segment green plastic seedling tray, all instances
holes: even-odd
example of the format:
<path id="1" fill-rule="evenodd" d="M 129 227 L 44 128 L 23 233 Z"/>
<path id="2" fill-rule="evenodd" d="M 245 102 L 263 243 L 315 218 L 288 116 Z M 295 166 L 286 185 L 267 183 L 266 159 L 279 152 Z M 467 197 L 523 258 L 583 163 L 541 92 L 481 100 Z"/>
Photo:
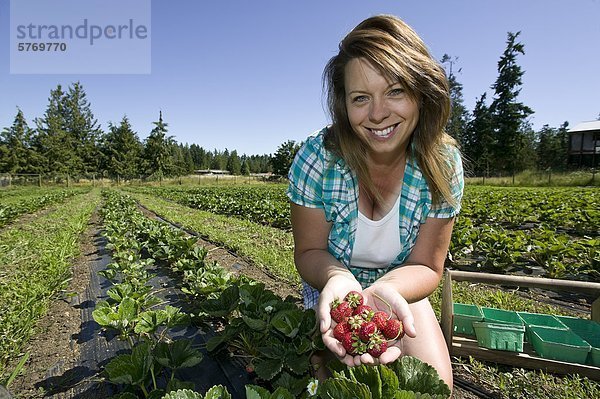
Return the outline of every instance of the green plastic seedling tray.
<path id="1" fill-rule="evenodd" d="M 534 349 L 540 356 L 544 358 L 574 363 L 585 364 L 589 353 L 591 349 L 590 345 L 576 334 L 568 329 L 562 329 L 534 326 L 531 329 L 531 343 Z"/>
<path id="2" fill-rule="evenodd" d="M 497 323 L 484 321 L 482 322 L 473 322 L 473 325 L 479 346 L 490 349 L 517 352 L 523 352 L 523 345 L 525 330 L 525 325 L 514 323 Z"/>
<path id="3" fill-rule="evenodd" d="M 525 338 L 528 342 L 532 342 L 531 327 L 547 327 L 557 329 L 567 330 L 567 327 L 556 318 L 555 316 L 546 314 L 523 312 L 517 312 L 518 316 L 522 319 L 526 327 L 526 331 Z"/>
<path id="4" fill-rule="evenodd" d="M 586 363 L 600 368 L 600 324 L 592 320 L 563 316 L 557 316 L 558 319 L 572 331 L 585 341 L 591 345 L 591 350 Z"/>
<path id="5" fill-rule="evenodd" d="M 475 336 L 475 332 L 473 328 L 473 322 L 479 321 L 483 321 L 483 315 L 479 306 L 470 304 L 453 303 L 453 329 L 454 333 L 467 335 L 470 336 Z"/>

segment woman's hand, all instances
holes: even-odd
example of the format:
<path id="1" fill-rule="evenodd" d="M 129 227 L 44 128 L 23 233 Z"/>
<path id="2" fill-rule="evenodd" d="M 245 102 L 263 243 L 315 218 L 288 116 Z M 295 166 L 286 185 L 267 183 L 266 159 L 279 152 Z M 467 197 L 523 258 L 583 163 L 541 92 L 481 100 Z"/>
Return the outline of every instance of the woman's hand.
<path id="1" fill-rule="evenodd" d="M 322 336 L 323 342 L 328 350 L 335 354 L 342 362 L 350 366 L 354 366 L 354 360 L 352 356 L 346 355 L 346 351 L 338 340 L 333 335 L 333 331 L 332 320 L 330 314 L 330 304 L 336 299 L 343 300 L 347 293 L 351 291 L 363 292 L 360 284 L 350 272 L 343 272 L 337 273 L 330 277 L 320 294 L 317 309 L 317 315 Z"/>
<path id="2" fill-rule="evenodd" d="M 414 318 L 410 309 L 407 301 L 397 292 L 397 288 L 391 283 L 380 282 L 374 284 L 363 291 L 364 301 L 376 311 L 384 311 L 393 318 L 396 318 L 402 321 L 404 332 L 408 337 L 416 337 L 416 332 L 414 326 Z M 401 356 L 402 341 L 398 340 L 385 351 L 378 359 L 374 358 L 368 353 L 363 354 L 354 358 L 354 365 L 367 364 L 385 364 L 393 362 Z"/>

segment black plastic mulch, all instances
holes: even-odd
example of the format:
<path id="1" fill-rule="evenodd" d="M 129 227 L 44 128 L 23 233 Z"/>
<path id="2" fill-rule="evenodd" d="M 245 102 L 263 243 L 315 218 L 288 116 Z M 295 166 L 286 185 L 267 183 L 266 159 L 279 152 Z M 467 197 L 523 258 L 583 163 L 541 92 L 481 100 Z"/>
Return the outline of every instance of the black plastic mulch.
<path id="1" fill-rule="evenodd" d="M 46 379 L 36 385 L 47 392 L 45 397 L 72 399 L 91 399 L 108 398 L 122 391 L 122 387 L 113 384 L 104 380 L 102 370 L 111 359 L 120 354 L 130 353 L 128 344 L 118 339 L 115 334 L 103 331 L 99 325 L 93 320 L 92 313 L 98 301 L 108 299 L 107 291 L 112 284 L 103 277 L 99 276 L 97 272 L 105 269 L 111 261 L 110 254 L 105 248 L 105 240 L 97 233 L 95 241 L 98 256 L 90 266 L 90 283 L 83 298 L 73 297 L 73 305 L 81 310 L 82 323 L 80 332 L 75 338 L 80 347 L 80 360 L 74 368 L 64 370 L 60 362 L 48 371 Z M 203 359 L 197 366 L 177 371 L 176 376 L 180 380 L 194 383 L 197 392 L 205 393 L 213 385 L 224 385 L 234 398 L 245 398 L 245 385 L 253 383 L 241 362 L 237 362 L 225 353 L 214 356 L 208 354 L 203 346 L 214 333 L 210 331 L 203 332 L 191 326 L 186 328 L 172 329 L 169 335 L 174 339 L 184 337 L 192 340 L 194 346 L 200 349 L 203 354 Z M 150 283 L 158 290 L 157 296 L 168 301 L 170 305 L 186 310 L 187 304 L 182 300 L 183 294 L 175 288 L 176 284 L 175 278 L 159 267 L 151 271 L 157 275 Z"/>

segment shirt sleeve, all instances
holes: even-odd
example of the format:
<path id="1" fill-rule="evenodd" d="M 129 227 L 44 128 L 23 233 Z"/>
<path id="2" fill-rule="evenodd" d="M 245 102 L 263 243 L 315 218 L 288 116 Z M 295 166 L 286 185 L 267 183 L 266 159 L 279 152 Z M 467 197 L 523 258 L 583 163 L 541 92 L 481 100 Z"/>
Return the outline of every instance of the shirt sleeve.
<path id="1" fill-rule="evenodd" d="M 310 137 L 300 148 L 293 161 L 288 174 L 289 184 L 286 193 L 290 201 L 298 205 L 311 208 L 324 208 L 322 197 L 323 167 L 324 163 L 321 148 L 315 141 L 315 137 Z"/>
<path id="2" fill-rule="evenodd" d="M 462 160 L 459 150 L 452 145 L 449 149 L 449 161 L 451 164 L 452 169 L 451 186 L 452 197 L 454 198 L 457 205 L 453 206 L 448 203 L 446 199 L 442 198 L 439 204 L 433 205 L 427 217 L 442 218 L 451 218 L 455 216 L 460 212 L 464 186 L 464 176 Z"/>

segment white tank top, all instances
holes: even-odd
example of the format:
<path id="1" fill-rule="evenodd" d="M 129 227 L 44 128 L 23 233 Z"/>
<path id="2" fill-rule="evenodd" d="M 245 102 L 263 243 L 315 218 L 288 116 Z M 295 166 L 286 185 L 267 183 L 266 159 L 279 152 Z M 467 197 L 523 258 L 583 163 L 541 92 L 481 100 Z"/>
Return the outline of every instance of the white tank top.
<path id="1" fill-rule="evenodd" d="M 375 221 L 368 218 L 359 211 L 358 214 L 358 223 L 354 245 L 350 262 L 351 266 L 357 266 L 365 268 L 379 268 L 388 267 L 401 251 L 399 225 L 399 204 L 401 195 L 399 195 L 393 207 L 382 219 Z"/>

